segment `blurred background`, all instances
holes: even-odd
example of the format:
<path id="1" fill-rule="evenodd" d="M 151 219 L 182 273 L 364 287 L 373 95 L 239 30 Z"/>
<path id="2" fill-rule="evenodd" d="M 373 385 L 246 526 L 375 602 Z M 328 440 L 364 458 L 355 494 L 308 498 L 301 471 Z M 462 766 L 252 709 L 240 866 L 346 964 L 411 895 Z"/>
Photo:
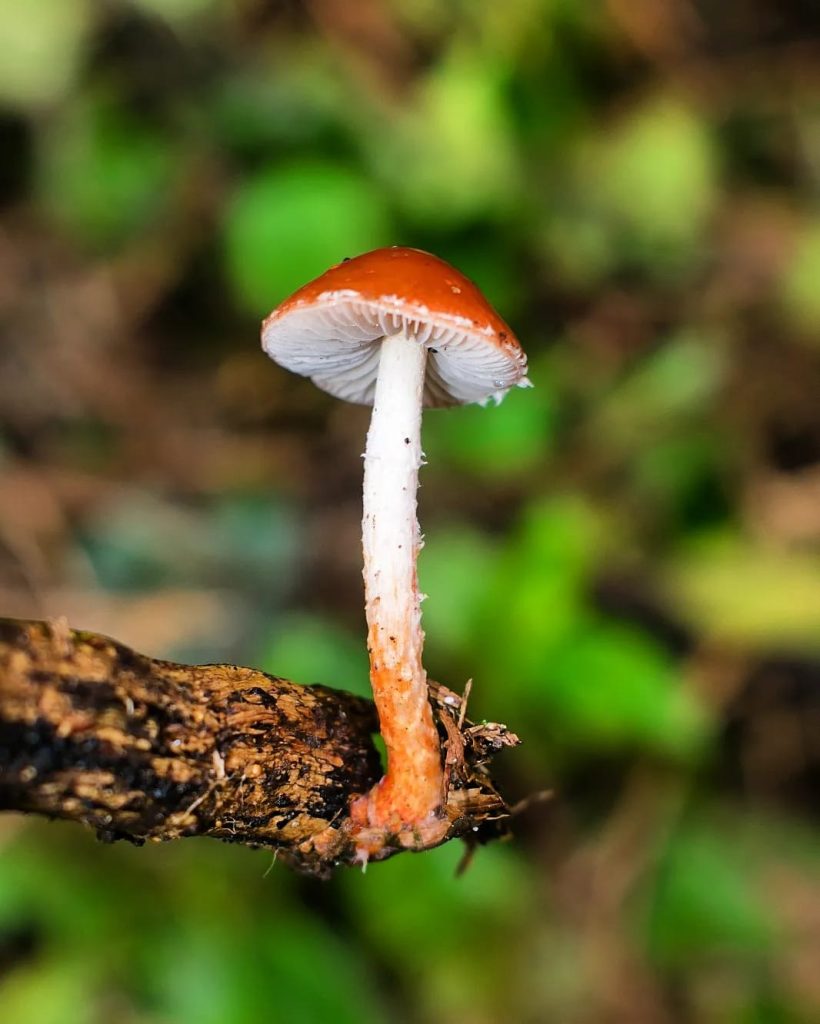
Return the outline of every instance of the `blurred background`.
<path id="1" fill-rule="evenodd" d="M 361 455 L 368 411 L 337 402 L 267 361 L 258 347 L 258 320 L 292 289 L 346 256 L 392 242 L 429 249 L 457 265 L 485 290 L 529 351 L 535 390 L 512 393 L 502 405 L 428 414 L 420 512 L 427 539 L 421 566 L 429 674 L 456 690 L 474 678 L 472 715 L 506 721 L 524 740 L 497 768 L 511 801 L 550 786 L 555 797 L 520 814 L 514 841 L 480 850 L 461 879 L 457 844 L 318 883 L 296 878 L 266 854 L 199 839 L 144 849 L 102 845 L 79 828 L 6 816 L 0 822 L 0 1019 L 17 1024 L 242 1024 L 254 1022 L 492 1024 L 496 1022 L 798 1024 L 820 1018 L 820 12 L 813 0 L 504 0 L 0 0 L 0 615 L 67 618 L 158 657 L 246 663 L 295 679 L 368 692 L 359 550 Z"/>

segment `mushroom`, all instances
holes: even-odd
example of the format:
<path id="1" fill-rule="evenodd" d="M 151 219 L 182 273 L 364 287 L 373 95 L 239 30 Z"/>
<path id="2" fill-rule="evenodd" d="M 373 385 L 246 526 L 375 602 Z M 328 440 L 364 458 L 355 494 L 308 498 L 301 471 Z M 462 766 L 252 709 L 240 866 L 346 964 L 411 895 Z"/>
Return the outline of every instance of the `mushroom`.
<path id="1" fill-rule="evenodd" d="M 443 260 L 414 248 L 390 247 L 369 252 L 336 265 L 282 302 L 263 323 L 262 344 L 268 355 L 285 368 L 308 378 L 328 393 L 351 402 L 374 406 L 364 454 L 363 523 L 364 580 L 371 684 L 387 755 L 386 774 L 370 792 L 352 802 L 351 818 L 375 837 L 398 836 L 403 845 L 426 846 L 443 838 L 445 790 L 439 739 L 429 702 L 426 673 L 422 663 L 423 635 L 416 563 L 422 542 L 416 514 L 418 471 L 423 459 L 420 433 L 422 409 L 501 399 L 512 386 L 527 387 L 526 357 L 513 333 L 471 281 Z"/>

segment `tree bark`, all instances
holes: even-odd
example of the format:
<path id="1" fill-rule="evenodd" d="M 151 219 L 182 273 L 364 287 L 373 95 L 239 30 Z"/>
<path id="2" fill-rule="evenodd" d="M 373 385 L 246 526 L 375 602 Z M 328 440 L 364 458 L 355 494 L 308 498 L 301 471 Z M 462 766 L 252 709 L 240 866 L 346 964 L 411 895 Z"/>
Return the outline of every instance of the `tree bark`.
<path id="1" fill-rule="evenodd" d="M 86 823 L 104 840 L 159 841 L 201 835 L 277 850 L 294 869 L 325 877 L 336 865 L 360 862 L 348 809 L 352 798 L 369 790 L 383 772 L 372 738 L 378 727 L 374 706 L 367 700 L 322 686 L 304 686 L 251 669 L 227 665 L 188 666 L 145 657 L 104 636 L 69 629 L 66 624 L 0 619 L 0 810 L 22 811 Z M 443 745 L 447 792 L 445 807 L 448 830 L 444 841 L 461 836 L 472 842 L 486 841 L 504 831 L 510 812 L 489 779 L 486 766 L 493 753 L 518 741 L 504 726 L 491 723 L 474 726 L 464 718 L 458 694 L 431 683 L 431 700 Z M 382 859 L 409 847 L 406 838 L 389 841 L 371 859 Z"/>

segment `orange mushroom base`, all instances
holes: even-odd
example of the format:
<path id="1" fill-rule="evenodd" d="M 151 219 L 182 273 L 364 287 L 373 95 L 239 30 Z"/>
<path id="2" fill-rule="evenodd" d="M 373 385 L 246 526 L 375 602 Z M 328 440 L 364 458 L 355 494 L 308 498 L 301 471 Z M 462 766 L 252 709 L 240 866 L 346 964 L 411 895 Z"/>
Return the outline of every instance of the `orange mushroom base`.
<path id="1" fill-rule="evenodd" d="M 374 692 L 379 696 L 380 729 L 388 754 L 387 772 L 371 791 L 352 802 L 350 812 L 355 831 L 354 838 L 362 858 L 376 855 L 388 840 L 406 846 L 429 847 L 444 838 L 449 826 L 443 811 L 445 795 L 441 748 L 430 705 L 426 697 L 426 680 L 421 679 L 424 695 L 419 714 L 418 680 L 405 680 L 391 667 L 374 667 L 371 677 Z M 379 657 L 377 649 L 371 649 L 371 656 L 378 665 Z"/>
<path id="2" fill-rule="evenodd" d="M 397 814 L 396 793 L 400 791 L 402 799 L 407 795 L 403 784 L 386 775 L 370 793 L 358 798 L 351 804 L 350 813 L 352 825 L 351 837 L 356 849 L 355 862 L 365 864 L 371 859 L 378 859 L 382 850 L 397 846 L 407 849 L 424 850 L 435 846 L 447 839 L 452 824 L 440 809 L 420 817 L 402 817 Z"/>
<path id="3" fill-rule="evenodd" d="M 369 792 L 351 799 L 347 815 L 341 814 L 310 837 L 291 858 L 292 862 L 330 869 L 342 864 L 365 866 L 370 862 L 383 860 L 401 852 L 420 852 L 459 838 L 467 844 L 465 859 L 476 846 L 507 836 L 512 812 L 495 788 L 487 767 L 500 750 L 518 745 L 518 738 L 502 724 L 490 722 L 474 723 L 465 717 L 464 697 L 433 681 L 426 685 L 427 703 L 436 732 L 436 754 L 428 761 L 427 757 L 394 758 L 393 767 Z M 431 793 L 442 803 L 432 810 L 424 807 Z M 441 778 L 441 789 L 431 787 L 434 778 Z"/>

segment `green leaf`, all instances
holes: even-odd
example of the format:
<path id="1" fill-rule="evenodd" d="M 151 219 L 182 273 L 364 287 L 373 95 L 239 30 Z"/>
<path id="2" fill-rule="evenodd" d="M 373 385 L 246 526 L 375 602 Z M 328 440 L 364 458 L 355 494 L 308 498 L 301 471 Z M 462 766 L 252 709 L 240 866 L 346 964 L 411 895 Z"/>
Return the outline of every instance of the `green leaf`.
<path id="1" fill-rule="evenodd" d="M 419 224 L 450 227 L 511 208 L 518 189 L 518 170 L 509 114 L 504 97 L 505 75 L 500 65 L 457 44 L 445 59 L 436 63 L 420 84 L 412 102 L 375 133 L 371 130 L 365 137 L 374 167 L 393 189 L 404 210 Z"/>
<path id="2" fill-rule="evenodd" d="M 701 633 L 714 639 L 760 648 L 785 645 L 815 652 L 820 646 L 820 559 L 809 554 L 779 549 L 724 533 L 714 533 L 696 539 L 682 547 L 665 571 L 666 588 L 674 607 Z"/>
<path id="3" fill-rule="evenodd" d="M 209 11 L 217 6 L 218 0 L 130 0 L 137 6 L 142 8 L 148 13 L 164 19 L 173 24 L 183 24 Z"/>
<path id="4" fill-rule="evenodd" d="M 716 197 L 716 156 L 707 123 L 692 110 L 673 99 L 662 96 L 637 109 L 610 132 L 593 135 L 582 148 L 576 170 L 581 203 L 605 216 L 616 236 L 621 236 L 623 253 L 636 260 L 657 277 L 677 273 L 693 259 Z"/>
<path id="5" fill-rule="evenodd" d="M 585 615 L 587 577 L 601 543 L 600 523 L 596 514 L 580 499 L 566 498 L 532 502 L 514 540 L 498 561 L 498 568 L 486 590 L 486 599 L 472 643 L 474 655 L 498 696 L 499 706 L 494 714 L 514 720 L 519 712 L 532 707 L 532 696 L 541 693 L 544 675 L 553 655 L 577 630 Z"/>
<path id="6" fill-rule="evenodd" d="M 649 916 L 648 935 L 650 950 L 655 958 L 666 963 L 679 964 L 725 954 L 755 958 L 770 948 L 774 939 L 774 924 L 759 895 L 755 879 L 735 838 L 724 835 L 713 829 L 693 828 L 673 836 L 659 868 Z"/>
<path id="7" fill-rule="evenodd" d="M 363 620 L 361 638 L 356 638 L 328 620 L 304 614 L 295 614 L 278 619 L 272 637 L 257 660 L 260 668 L 270 673 L 302 683 L 318 683 L 370 697 L 368 656 L 365 641 Z"/>
<path id="8" fill-rule="evenodd" d="M 261 316 L 290 293 L 341 260 L 386 244 L 390 239 L 389 223 L 381 197 L 372 184 L 352 170 L 330 163 L 302 163 L 285 167 L 271 167 L 241 184 L 229 205 L 225 225 L 225 254 L 230 282 L 239 300 L 249 312 Z"/>
<path id="9" fill-rule="evenodd" d="M 0 102 L 25 107 L 45 105 L 59 100 L 72 85 L 83 56 L 84 45 L 92 27 L 92 5 L 85 0 L 24 0 L 0 0 L 0 37 L 3 47 L 0 63 Z"/>
<path id="10" fill-rule="evenodd" d="M 64 870 L 56 870 L 55 861 L 41 836 L 29 839 L 25 836 L 4 850 L 0 875 L 0 924 L 13 927 L 35 922 L 43 926 L 50 935 L 66 939 L 71 937 L 74 945 L 99 942 L 106 935 L 108 927 L 107 897 L 111 894 L 111 881 L 107 877 L 96 886 L 93 872 L 87 870 L 79 858 L 68 856 Z"/>
<path id="11" fill-rule="evenodd" d="M 169 1019 L 184 1024 L 254 1024 L 261 1020 L 315 1024 L 379 1024 L 387 1019 L 373 993 L 374 985 L 356 951 L 342 943 L 329 929 L 282 910 L 262 921 L 245 920 L 239 932 L 236 927 L 222 927 L 215 915 L 205 922 L 185 922 L 170 930 L 154 952 L 151 973 L 154 1001 L 160 1003 Z"/>
<path id="12" fill-rule="evenodd" d="M 798 240 L 792 259 L 787 269 L 781 285 L 784 304 L 789 315 L 797 327 L 806 332 L 807 338 L 812 338 L 815 344 L 820 336 L 820 288 L 817 281 L 820 276 L 820 221 L 807 224 Z"/>
<path id="13" fill-rule="evenodd" d="M 458 879 L 454 874 L 465 849 L 455 842 L 417 857 L 399 857 L 369 868 L 366 874 L 349 872 L 338 881 L 358 931 L 392 969 L 412 984 L 421 1009 L 420 1020 L 476 1020 L 476 1007 L 481 1007 L 480 1020 L 503 1020 L 503 998 L 518 957 L 518 937 L 528 933 L 531 895 L 520 866 L 512 852 L 497 845 L 479 848 L 466 872 Z"/>
<path id="14" fill-rule="evenodd" d="M 162 138 L 115 106 L 96 101 L 77 107 L 53 125 L 46 137 L 41 155 L 39 185 L 43 203 L 55 217 L 87 243 L 104 248 L 114 247 L 158 220 L 166 205 L 173 167 L 171 147 Z"/>
<path id="15" fill-rule="evenodd" d="M 571 639 L 544 669 L 542 700 L 547 704 L 553 729 L 563 743 L 597 749 L 633 746 L 673 756 L 689 756 L 698 751 L 706 736 L 707 718 L 704 710 L 683 684 L 670 659 L 652 639 L 630 628 L 593 621 L 587 628 Z"/>
<path id="16" fill-rule="evenodd" d="M 682 332 L 657 349 L 617 382 L 611 393 L 604 398 L 596 415 L 594 429 L 604 444 L 643 447 L 647 439 L 666 435 L 677 424 L 703 412 L 712 403 L 727 370 L 727 353 L 719 339 L 699 336 L 690 332 Z"/>
<path id="17" fill-rule="evenodd" d="M 438 527 L 427 536 L 419 560 L 420 587 L 429 597 L 425 603 L 423 625 L 429 645 L 434 654 L 445 652 L 452 654 L 469 650 L 477 625 L 477 616 L 491 590 L 497 556 L 487 538 L 466 526 Z"/>
<path id="18" fill-rule="evenodd" d="M 102 993 L 95 989 L 93 976 L 86 965 L 63 950 L 63 955 L 49 958 L 4 974 L 0 992 L 0 1017 L 3 1021 L 30 1024 L 94 1024 L 97 1019 L 96 1004 Z"/>
<path id="19" fill-rule="evenodd" d="M 536 391 L 513 389 L 498 406 L 469 406 L 444 414 L 428 416 L 425 423 L 424 443 L 428 461 L 440 470 L 449 462 L 480 477 L 503 480 L 524 474 L 549 452 L 553 436 L 553 410 L 548 382 L 539 380 Z"/>

